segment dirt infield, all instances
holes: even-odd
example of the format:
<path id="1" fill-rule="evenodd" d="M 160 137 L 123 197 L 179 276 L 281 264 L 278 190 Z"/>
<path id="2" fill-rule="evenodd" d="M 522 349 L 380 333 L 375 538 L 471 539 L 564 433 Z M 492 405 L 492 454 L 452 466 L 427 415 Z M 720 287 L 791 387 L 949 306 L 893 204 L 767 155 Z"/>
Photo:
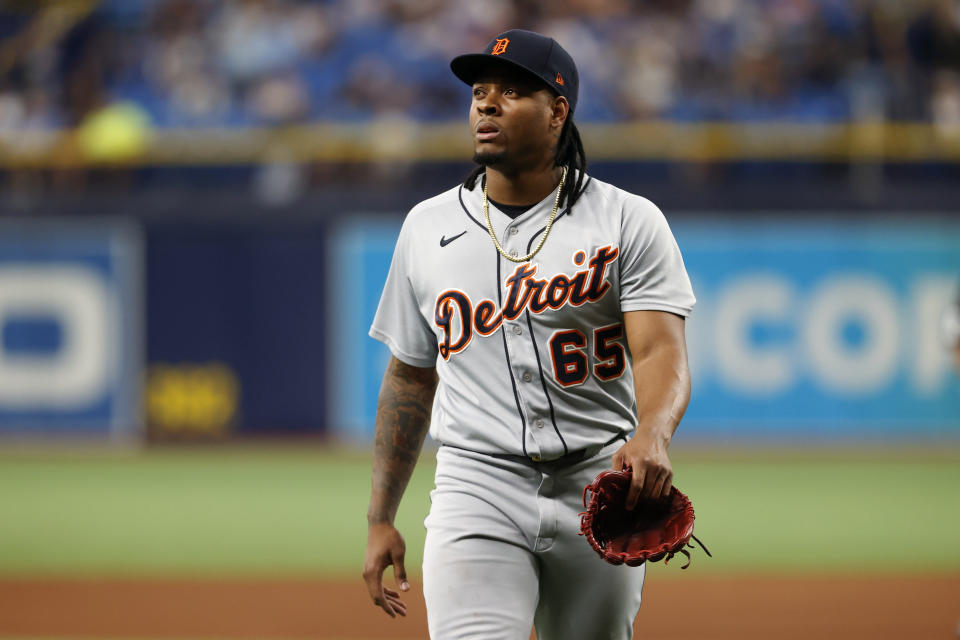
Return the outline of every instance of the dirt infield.
<path id="1" fill-rule="evenodd" d="M 0 637 L 89 638 L 159 638 L 287 640 L 306 638 L 348 640 L 402 639 L 427 638 L 423 600 L 418 596 L 408 598 L 411 612 L 407 619 L 392 620 L 369 604 L 359 579 L 351 581 L 269 580 L 8 580 L 0 579 Z M 665 640 L 712 639 L 897 639 L 926 640 L 955 638 L 960 617 L 960 576 L 834 578 L 702 577 L 682 576 L 666 578 L 652 577 L 645 588 L 644 603 L 637 621 L 637 638 Z"/>

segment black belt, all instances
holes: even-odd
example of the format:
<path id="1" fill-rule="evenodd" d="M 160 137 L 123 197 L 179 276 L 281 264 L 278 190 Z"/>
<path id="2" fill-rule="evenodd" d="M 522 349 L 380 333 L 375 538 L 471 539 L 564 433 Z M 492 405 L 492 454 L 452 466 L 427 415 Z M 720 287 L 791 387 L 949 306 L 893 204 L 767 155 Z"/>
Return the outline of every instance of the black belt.
<path id="1" fill-rule="evenodd" d="M 621 433 L 603 443 L 570 452 L 558 458 L 544 461 L 538 456 L 529 456 L 510 454 L 482 453 L 480 454 L 530 465 L 540 469 L 557 469 L 574 465 L 594 457 L 603 449 L 619 440 L 627 440 L 627 434 Z M 460 447 L 451 447 L 464 450 L 471 451 Z M 472 453 L 480 453 L 472 451 Z"/>
<path id="2" fill-rule="evenodd" d="M 545 461 L 536 456 L 524 457 L 526 456 L 516 456 L 532 463 L 539 468 L 561 468 L 574 465 L 594 457 L 600 453 L 603 449 L 621 439 L 626 441 L 626 434 L 621 433 L 602 444 L 592 446 L 570 452 L 559 458 Z"/>

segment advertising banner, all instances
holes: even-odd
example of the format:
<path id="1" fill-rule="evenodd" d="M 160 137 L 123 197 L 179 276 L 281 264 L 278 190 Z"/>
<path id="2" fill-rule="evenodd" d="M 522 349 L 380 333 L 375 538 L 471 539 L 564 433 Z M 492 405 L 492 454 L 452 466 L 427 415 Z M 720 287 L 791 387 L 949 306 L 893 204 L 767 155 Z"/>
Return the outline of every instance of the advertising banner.
<path id="1" fill-rule="evenodd" d="M 956 300 L 960 286 L 960 225 L 921 220 L 833 222 L 819 217 L 811 221 L 775 219 L 684 222 L 675 229 L 699 301 L 687 328 L 694 391 L 683 429 L 722 437 L 784 435 L 835 438 L 871 438 L 951 435 L 960 436 L 960 386 L 941 327 L 948 305 Z"/>
<path id="2" fill-rule="evenodd" d="M 686 328 L 694 392 L 683 426 L 684 435 L 711 440 L 828 440 L 960 437 L 960 384 L 941 330 L 943 316 L 960 289 L 960 224 L 945 219 L 896 217 L 886 220 L 780 214 L 750 217 L 687 216 L 671 223 L 699 300 Z M 334 328 L 337 372 L 330 374 L 331 424 L 348 436 L 363 438 L 372 435 L 379 386 L 389 353 L 367 334 L 389 266 L 400 219 L 350 218 L 334 232 L 328 269 L 332 287 L 340 287 L 352 304 L 332 307 L 328 322 Z"/>
<path id="3" fill-rule="evenodd" d="M 42 435 L 125 438 L 138 437 L 141 431 L 142 337 L 142 262 L 139 230 L 126 222 L 109 220 L 59 221 L 1 220 L 0 225 L 0 435 L 23 437 Z"/>

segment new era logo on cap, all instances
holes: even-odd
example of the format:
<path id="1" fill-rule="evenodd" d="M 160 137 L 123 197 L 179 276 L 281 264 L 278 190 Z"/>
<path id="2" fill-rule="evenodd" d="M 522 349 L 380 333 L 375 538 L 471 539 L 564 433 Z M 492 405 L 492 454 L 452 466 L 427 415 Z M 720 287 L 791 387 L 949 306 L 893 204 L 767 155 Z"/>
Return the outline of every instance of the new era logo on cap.
<path id="1" fill-rule="evenodd" d="M 536 33 L 518 29 L 514 29 L 498 35 L 486 45 L 482 53 L 467 54 L 456 57 L 451 62 L 451 68 L 455 75 L 468 85 L 472 85 L 478 74 L 487 66 L 506 63 L 529 73 L 538 78 L 555 93 L 566 98 L 570 106 L 571 113 L 575 110 L 578 93 L 578 74 L 576 66 L 572 58 L 555 39 Z"/>

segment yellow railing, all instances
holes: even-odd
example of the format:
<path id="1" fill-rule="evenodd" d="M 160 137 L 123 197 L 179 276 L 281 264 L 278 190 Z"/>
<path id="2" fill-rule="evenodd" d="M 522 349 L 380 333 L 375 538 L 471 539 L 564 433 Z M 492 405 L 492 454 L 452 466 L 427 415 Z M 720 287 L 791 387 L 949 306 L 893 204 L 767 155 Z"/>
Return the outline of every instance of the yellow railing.
<path id="1" fill-rule="evenodd" d="M 233 165 L 273 161 L 345 163 L 468 160 L 472 150 L 465 122 L 422 124 L 402 119 L 380 120 L 362 124 L 321 123 L 271 128 L 155 129 L 144 123 L 119 117 L 116 122 L 106 119 L 97 126 L 63 131 L 25 131 L 0 133 L 0 168 L 75 168 L 93 165 Z M 580 125 L 590 161 L 670 161 L 707 162 L 775 160 L 780 161 L 881 162 L 960 162 L 960 127 L 940 128 L 924 123 L 803 124 L 799 123 L 682 123 L 657 121 L 632 123 Z"/>

